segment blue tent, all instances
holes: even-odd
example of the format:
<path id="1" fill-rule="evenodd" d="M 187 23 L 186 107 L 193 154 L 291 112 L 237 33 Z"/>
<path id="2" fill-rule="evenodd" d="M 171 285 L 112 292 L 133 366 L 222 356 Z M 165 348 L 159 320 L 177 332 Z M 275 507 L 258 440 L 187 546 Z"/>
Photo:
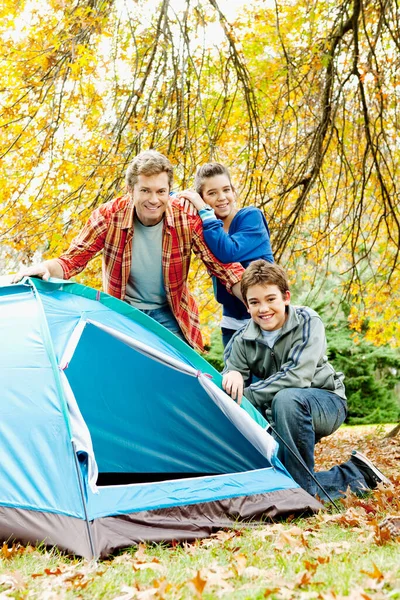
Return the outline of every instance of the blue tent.
<path id="1" fill-rule="evenodd" d="M 41 542 L 86 557 L 106 556 L 115 550 L 141 541 L 190 540 L 209 535 L 214 529 L 228 526 L 238 519 L 252 520 L 317 510 L 321 505 L 294 482 L 276 458 L 276 443 L 265 430 L 265 422 L 246 400 L 241 408 L 221 390 L 221 376 L 200 356 L 174 335 L 147 316 L 119 300 L 76 283 L 55 280 L 48 282 L 29 278 L 14 286 L 0 278 L 0 438 L 2 462 L 0 473 L 0 531 L 2 539 L 34 544 Z"/>

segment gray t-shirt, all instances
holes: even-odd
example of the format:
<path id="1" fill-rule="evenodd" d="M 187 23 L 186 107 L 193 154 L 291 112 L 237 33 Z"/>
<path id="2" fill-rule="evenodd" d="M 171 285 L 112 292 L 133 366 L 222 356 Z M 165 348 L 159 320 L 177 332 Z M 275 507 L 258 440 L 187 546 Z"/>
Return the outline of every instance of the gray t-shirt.
<path id="1" fill-rule="evenodd" d="M 262 335 L 263 339 L 268 345 L 272 349 L 276 340 L 279 336 L 282 328 L 279 328 L 279 329 L 272 331 L 261 330 Z"/>
<path id="2" fill-rule="evenodd" d="M 134 224 L 134 233 L 132 241 L 132 260 L 130 274 L 127 285 L 125 300 L 137 308 L 142 309 L 155 309 L 167 305 L 167 299 L 164 284 L 162 269 L 162 258 L 163 220 L 159 223 L 153 226 L 144 226 L 135 215 Z"/>

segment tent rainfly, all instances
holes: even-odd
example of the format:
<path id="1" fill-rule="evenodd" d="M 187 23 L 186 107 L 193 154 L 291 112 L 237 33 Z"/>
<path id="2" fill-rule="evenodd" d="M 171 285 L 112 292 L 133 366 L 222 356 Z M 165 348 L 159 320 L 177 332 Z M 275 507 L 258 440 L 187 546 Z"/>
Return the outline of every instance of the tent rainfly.
<path id="1" fill-rule="evenodd" d="M 241 408 L 222 391 L 220 375 L 199 355 L 173 334 L 147 316 L 119 300 L 79 284 L 57 280 L 47 282 L 27 278 L 14 286 L 4 276 L 0 280 L 0 439 L 1 449 L 0 488 L 0 534 L 2 540 L 36 544 L 41 542 L 87 558 L 104 557 L 116 550 L 143 541 L 192 540 L 207 536 L 217 528 L 228 527 L 238 520 L 257 521 L 318 510 L 321 505 L 295 483 L 276 457 L 276 441 L 265 431 L 266 422 L 245 399 Z"/>

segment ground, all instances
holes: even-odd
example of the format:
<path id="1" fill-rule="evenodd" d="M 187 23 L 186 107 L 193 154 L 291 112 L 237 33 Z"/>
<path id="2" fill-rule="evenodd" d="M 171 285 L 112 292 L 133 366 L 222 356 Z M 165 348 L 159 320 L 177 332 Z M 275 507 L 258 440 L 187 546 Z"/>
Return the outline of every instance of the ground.
<path id="1" fill-rule="evenodd" d="M 378 527 L 385 517 L 400 513 L 400 436 L 390 439 L 384 439 L 385 432 L 392 430 L 393 426 L 343 427 L 317 446 L 316 457 L 318 469 L 326 468 L 348 459 L 352 449 L 357 448 L 378 465 L 393 482 L 392 489 L 379 488 L 363 500 L 351 495 L 340 505 L 340 514 L 329 508 L 316 516 L 260 526 L 221 531 L 207 539 L 192 544 L 139 546 L 103 562 L 93 563 L 59 555 L 56 551 L 4 545 L 0 565 L 0 598 L 36 598 L 43 600 L 78 598 L 103 598 L 112 600 L 204 598 L 255 599 L 264 598 L 277 599 L 367 600 L 371 598 L 400 599 L 400 537 L 393 537 L 388 529 Z"/>

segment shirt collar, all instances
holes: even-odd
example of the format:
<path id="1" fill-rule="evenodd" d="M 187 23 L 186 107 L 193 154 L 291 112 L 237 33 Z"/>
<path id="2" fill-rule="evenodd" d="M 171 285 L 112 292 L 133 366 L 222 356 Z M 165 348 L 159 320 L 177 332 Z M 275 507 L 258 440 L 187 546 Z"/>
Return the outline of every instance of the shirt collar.
<path id="1" fill-rule="evenodd" d="M 129 229 L 133 226 L 134 208 L 134 203 L 132 198 L 130 198 L 122 223 L 121 228 L 124 229 Z"/>
<path id="2" fill-rule="evenodd" d="M 133 226 L 134 212 L 135 212 L 134 203 L 133 199 L 131 198 L 127 206 L 127 210 L 126 211 L 123 219 L 121 229 L 129 229 Z M 166 209 L 165 216 L 165 220 L 168 228 L 175 227 L 175 222 L 173 210 L 171 204 L 171 200 L 169 200 Z"/>
<path id="3" fill-rule="evenodd" d="M 175 223 L 174 212 L 172 206 L 172 202 L 170 198 L 166 208 L 165 216 L 165 220 L 168 228 L 173 228 L 175 227 Z"/>

